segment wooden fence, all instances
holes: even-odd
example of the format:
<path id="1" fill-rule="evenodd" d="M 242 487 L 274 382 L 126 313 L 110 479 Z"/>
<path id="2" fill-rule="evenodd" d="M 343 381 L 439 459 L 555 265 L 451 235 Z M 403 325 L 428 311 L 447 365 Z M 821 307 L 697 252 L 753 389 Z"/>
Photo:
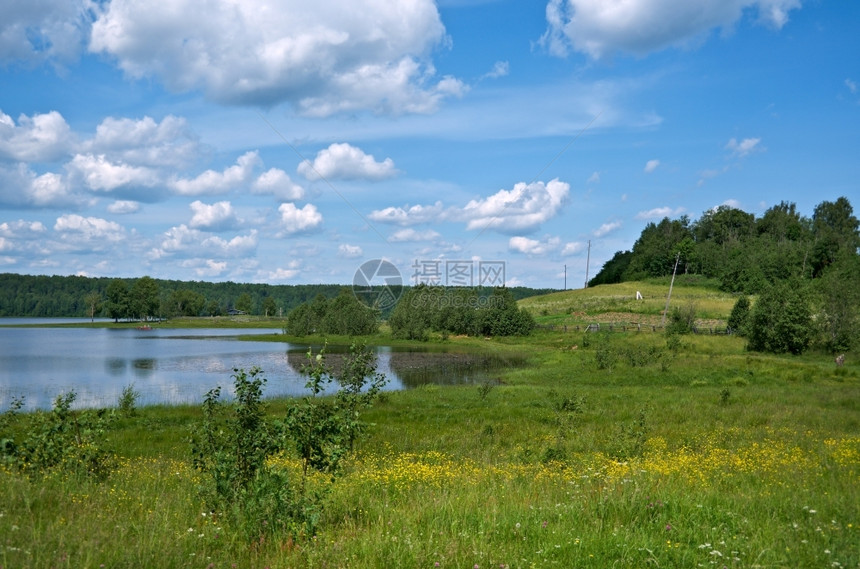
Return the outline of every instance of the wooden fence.
<path id="1" fill-rule="evenodd" d="M 663 332 L 666 326 L 652 325 L 645 325 L 637 323 L 624 324 L 612 323 L 605 324 L 595 323 L 586 325 L 556 325 L 552 324 L 544 325 L 537 325 L 535 328 L 543 330 L 569 332 L 598 332 L 602 331 L 609 332 Z M 691 331 L 695 334 L 714 335 L 732 335 L 731 329 L 727 327 L 693 327 Z"/>

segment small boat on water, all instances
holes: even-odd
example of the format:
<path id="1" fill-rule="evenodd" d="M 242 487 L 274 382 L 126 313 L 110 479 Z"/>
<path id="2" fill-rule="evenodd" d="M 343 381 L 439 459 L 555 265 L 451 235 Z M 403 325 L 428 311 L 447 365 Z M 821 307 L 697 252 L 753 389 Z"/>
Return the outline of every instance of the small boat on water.
<path id="1" fill-rule="evenodd" d="M 152 330 L 152 327 L 149 325 L 142 325 L 137 327 L 138 330 L 146 330 L 144 331 Z"/>

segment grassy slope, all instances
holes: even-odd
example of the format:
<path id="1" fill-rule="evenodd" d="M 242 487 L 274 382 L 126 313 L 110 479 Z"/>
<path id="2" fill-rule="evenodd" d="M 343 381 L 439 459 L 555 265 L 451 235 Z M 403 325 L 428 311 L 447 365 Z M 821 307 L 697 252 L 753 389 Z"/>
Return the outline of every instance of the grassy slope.
<path id="1" fill-rule="evenodd" d="M 365 418 L 373 424 L 355 459 L 335 486 L 318 536 L 297 544 L 284 540 L 249 546 L 203 512 L 195 498 L 196 474 L 189 469 L 187 437 L 200 409 L 151 407 L 124 421 L 108 437 L 123 458 L 117 473 L 103 485 L 66 479 L 60 474 L 36 482 L 0 472 L 0 566 L 7 567 L 351 567 L 858 567 L 860 558 L 860 368 L 851 353 L 845 368 L 837 369 L 828 356 L 783 357 L 746 353 L 742 339 L 722 336 L 687 336 L 671 350 L 662 334 L 587 334 L 544 330 L 527 339 L 451 339 L 445 346 L 528 353 L 529 366 L 499 373 L 498 384 L 483 396 L 474 386 L 424 388 L 388 394 Z M 659 318 L 667 285 L 638 283 L 564 292 L 520 301 L 543 322 L 585 323 L 630 314 Z M 708 288 L 678 287 L 672 299 L 694 302 L 710 318 L 725 319 L 735 299 Z M 283 416 L 284 402 L 270 402 L 271 415 Z M 638 289 L 646 298 L 638 303 L 629 298 Z"/>

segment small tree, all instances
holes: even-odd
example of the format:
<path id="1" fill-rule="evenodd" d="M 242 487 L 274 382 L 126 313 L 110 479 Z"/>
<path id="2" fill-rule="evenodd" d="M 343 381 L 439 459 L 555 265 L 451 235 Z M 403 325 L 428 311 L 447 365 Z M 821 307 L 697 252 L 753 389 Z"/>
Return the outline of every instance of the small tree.
<path id="1" fill-rule="evenodd" d="M 807 349 L 812 338 L 811 323 L 811 313 L 806 293 L 800 282 L 783 281 L 764 291 L 750 312 L 748 329 L 749 349 L 755 351 L 800 354 Z"/>
<path id="2" fill-rule="evenodd" d="M 84 297 L 84 301 L 87 307 L 90 316 L 92 321 L 94 321 L 94 315 L 101 307 L 102 298 L 100 294 L 96 291 L 92 291 Z"/>
<path id="3" fill-rule="evenodd" d="M 745 295 L 741 295 L 735 303 L 728 319 L 727 324 L 731 332 L 740 336 L 745 336 L 749 318 L 750 310 L 750 303 L 749 298 Z"/>

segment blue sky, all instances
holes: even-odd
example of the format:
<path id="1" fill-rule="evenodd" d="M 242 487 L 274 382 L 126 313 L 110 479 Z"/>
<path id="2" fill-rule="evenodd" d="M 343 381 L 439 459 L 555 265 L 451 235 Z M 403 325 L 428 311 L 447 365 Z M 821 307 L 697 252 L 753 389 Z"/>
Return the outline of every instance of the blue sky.
<path id="1" fill-rule="evenodd" d="M 358 267 L 368 260 L 387 259 L 410 281 L 416 262 L 504 262 L 507 285 L 562 288 L 583 286 L 590 240 L 590 277 L 617 251 L 630 249 L 646 224 L 728 204 L 759 215 L 785 199 L 810 216 L 816 204 L 845 195 L 860 208 L 860 3 L 819 0 L 407 0 L 243 0 L 176 0 L 167 4 L 142 0 L 7 0 L 0 8 L 0 272 L 299 284 L 351 282 Z"/>

